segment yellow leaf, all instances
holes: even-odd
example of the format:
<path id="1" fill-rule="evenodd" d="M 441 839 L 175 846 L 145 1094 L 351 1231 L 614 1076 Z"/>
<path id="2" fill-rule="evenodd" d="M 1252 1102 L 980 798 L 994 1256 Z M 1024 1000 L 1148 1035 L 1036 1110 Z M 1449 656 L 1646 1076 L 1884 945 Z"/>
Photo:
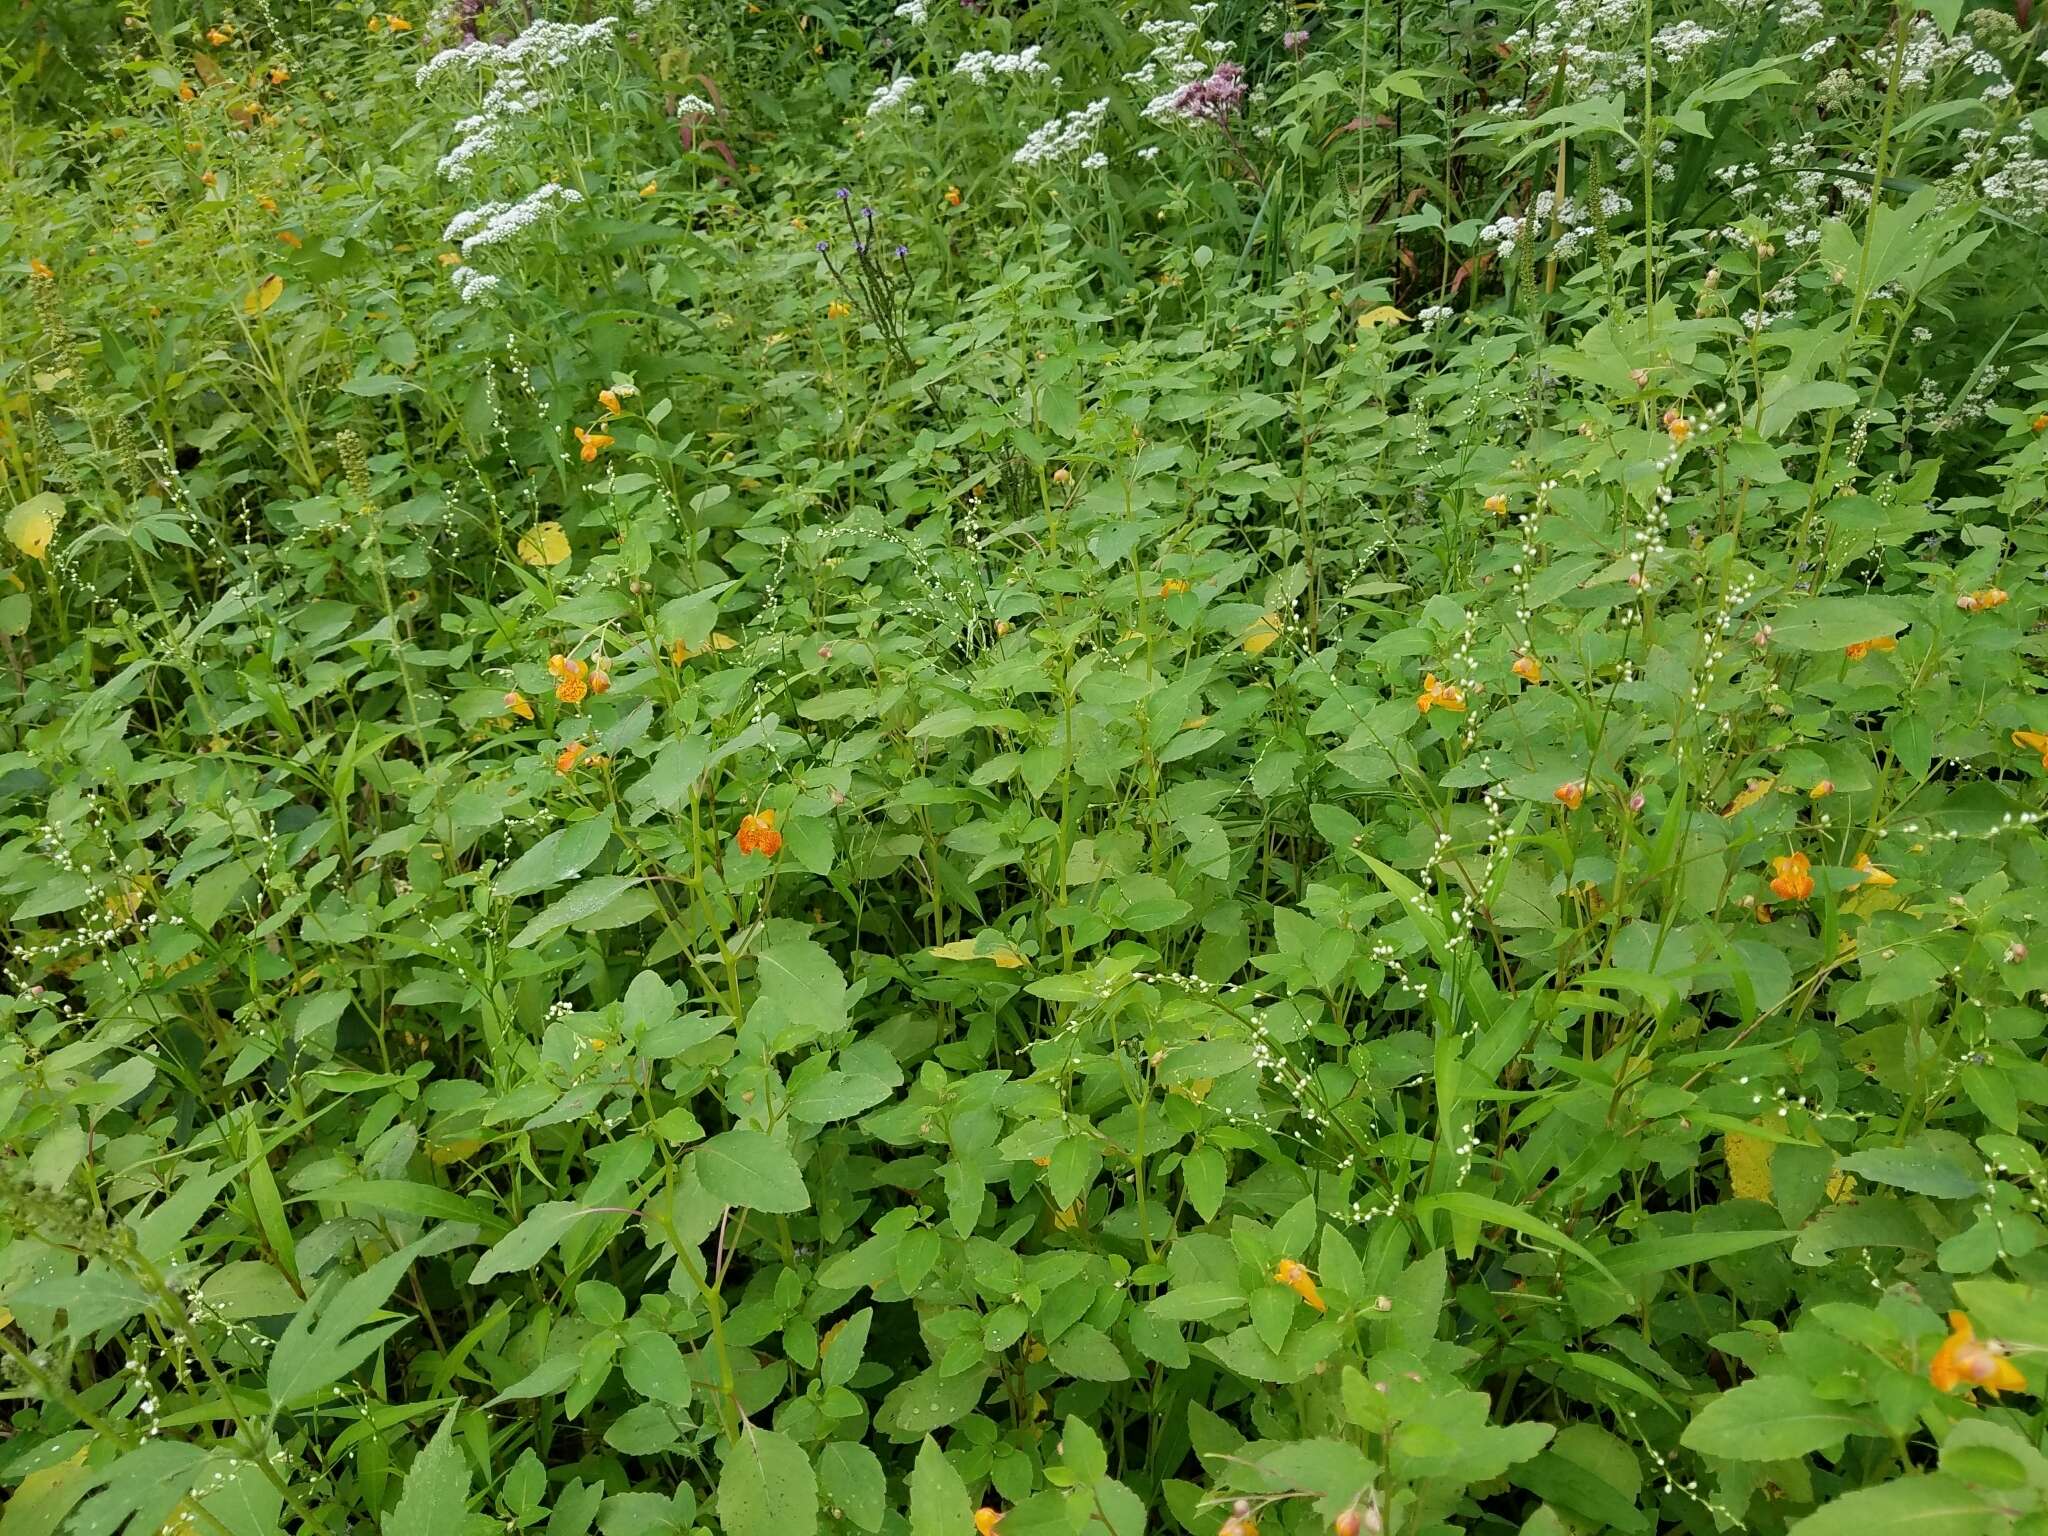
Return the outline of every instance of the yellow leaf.
<path id="1" fill-rule="evenodd" d="M 244 313 L 252 316 L 265 312 L 277 302 L 284 290 L 285 282 L 283 276 L 273 273 L 245 295 L 242 306 Z"/>
<path id="2" fill-rule="evenodd" d="M 1284 622 L 1279 614 L 1268 610 L 1243 631 L 1241 639 L 1242 649 L 1247 653 L 1254 656 L 1261 655 L 1277 641 L 1283 632 Z"/>
<path id="3" fill-rule="evenodd" d="M 62 498 L 53 492 L 44 492 L 15 506 L 5 519 L 5 534 L 9 541 L 25 554 L 37 560 L 44 559 L 63 511 Z"/>
<path id="4" fill-rule="evenodd" d="M 518 539 L 517 552 L 521 561 L 531 566 L 555 566 L 567 561 L 571 554 L 570 544 L 560 523 L 552 520 L 538 523 Z"/>
<path id="5" fill-rule="evenodd" d="M 485 1142 L 477 1138 L 460 1138 L 444 1142 L 429 1140 L 428 1149 L 431 1161 L 442 1166 L 467 1159 L 483 1147 Z"/>
<path id="6" fill-rule="evenodd" d="M 1722 815 L 1724 819 L 1731 818 L 1759 802 L 1767 795 L 1773 786 L 1774 780 L 1769 777 L 1750 779 L 1745 788 L 1736 795 Z"/>
<path id="7" fill-rule="evenodd" d="M 1011 943 L 993 935 L 958 940 L 931 948 L 928 952 L 936 958 L 958 961 L 989 960 L 1001 969 L 1018 969 L 1028 966 L 1027 958 Z"/>
<path id="8" fill-rule="evenodd" d="M 1360 329 L 1373 329 L 1392 322 L 1411 320 L 1411 316 L 1393 305 L 1381 305 L 1360 315 L 1357 324 Z"/>
<path id="9" fill-rule="evenodd" d="M 1075 1230 L 1082 1226 L 1085 1214 L 1085 1209 L 1081 1200 L 1077 1199 L 1066 1208 L 1054 1211 L 1053 1223 L 1055 1230 Z"/>
<path id="10" fill-rule="evenodd" d="M 1757 1137 L 1730 1131 L 1723 1137 L 1723 1152 L 1729 1175 L 1731 1193 L 1734 1198 L 1770 1202 L 1773 1196 L 1772 1160 L 1776 1144 Z"/>
<path id="11" fill-rule="evenodd" d="M 1832 1173 L 1825 1187 L 1827 1197 L 1831 1202 L 1838 1203 L 1854 1194 L 1856 1187 L 1856 1181 L 1853 1175 L 1839 1169 Z"/>

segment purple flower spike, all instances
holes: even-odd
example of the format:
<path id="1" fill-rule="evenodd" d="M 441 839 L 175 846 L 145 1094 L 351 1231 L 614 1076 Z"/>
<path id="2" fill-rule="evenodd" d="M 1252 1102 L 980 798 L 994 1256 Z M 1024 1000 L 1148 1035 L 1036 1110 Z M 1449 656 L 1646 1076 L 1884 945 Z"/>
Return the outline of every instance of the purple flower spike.
<path id="1" fill-rule="evenodd" d="M 850 199 L 850 189 L 845 187 L 841 187 L 836 190 L 835 195 L 838 200 L 844 202 Z"/>

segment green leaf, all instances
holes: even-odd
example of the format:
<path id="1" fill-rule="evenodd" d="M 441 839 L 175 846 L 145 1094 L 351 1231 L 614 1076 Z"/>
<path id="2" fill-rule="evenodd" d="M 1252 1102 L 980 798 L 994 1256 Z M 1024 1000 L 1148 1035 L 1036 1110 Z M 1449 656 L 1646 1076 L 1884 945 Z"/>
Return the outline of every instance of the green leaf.
<path id="1" fill-rule="evenodd" d="M 922 1440 L 909 1480 L 910 1536 L 958 1536 L 972 1529 L 973 1507 L 965 1482 L 929 1434 Z"/>
<path id="2" fill-rule="evenodd" d="M 816 1478 L 807 1455 L 796 1441 L 779 1432 L 750 1425 L 743 1428 L 723 1454 L 716 1494 L 716 1508 L 725 1536 L 814 1536 L 819 1523 Z"/>
<path id="3" fill-rule="evenodd" d="M 473 1286 L 500 1275 L 531 1269 L 565 1237 L 573 1225 L 588 1212 L 576 1202 L 546 1202 L 533 1209 L 521 1223 L 478 1259 L 466 1283 Z"/>
<path id="4" fill-rule="evenodd" d="M 386 1339 L 408 1325 L 408 1319 L 373 1322 L 419 1250 L 418 1244 L 388 1256 L 360 1275 L 351 1278 L 332 1273 L 286 1327 L 272 1353 L 265 1382 L 274 1406 L 287 1407 L 341 1379 L 368 1359 Z"/>
<path id="5" fill-rule="evenodd" d="M 1879 1486 L 1855 1491 L 1831 1502 L 1791 1527 L 1790 1536 L 1986 1536 L 2010 1530 L 2009 1522 L 1993 1503 L 1957 1479 L 1938 1472 L 1925 1476 L 1904 1478 Z"/>
<path id="6" fill-rule="evenodd" d="M 452 1437 L 458 1409 L 451 1409 L 408 1471 L 398 1502 L 381 1527 L 386 1536 L 452 1536 L 464 1526 L 471 1476 L 468 1460 Z"/>
<path id="7" fill-rule="evenodd" d="M 1780 1460 L 1840 1445 L 1850 1433 L 1875 1433 L 1877 1429 L 1860 1415 L 1819 1398 L 1804 1380 L 1790 1376 L 1757 1377 L 1717 1396 L 1704 1407 L 1680 1437 L 1686 1447 L 1705 1454 L 1741 1460 Z"/>
<path id="8" fill-rule="evenodd" d="M 886 1515 L 887 1485 L 883 1468 L 875 1453 L 864 1445 L 849 1441 L 832 1441 L 819 1450 L 817 1464 L 820 1493 L 829 1504 L 839 1509 L 854 1527 L 871 1533 L 880 1531 Z"/>
<path id="9" fill-rule="evenodd" d="M 653 899 L 637 889 L 642 883 L 640 877 L 611 875 L 586 878 L 528 922 L 512 941 L 512 948 L 528 948 L 574 926 L 592 930 L 614 927 L 639 919 L 653 909 Z"/>
<path id="10" fill-rule="evenodd" d="M 1868 1148 L 1839 1158 L 1840 1168 L 1876 1183 L 1904 1189 L 1917 1194 L 1946 1199 L 1969 1198 L 1981 1194 L 1984 1181 L 1942 1154 L 1925 1148 L 1903 1147 Z"/>
<path id="11" fill-rule="evenodd" d="M 1908 627 L 1912 615 L 1898 602 L 1873 597 L 1817 597 L 1798 600 L 1778 611 L 1771 624 L 1770 645 L 1804 651 L 1841 651 L 1849 645 L 1873 639 L 1893 637 Z"/>
<path id="12" fill-rule="evenodd" d="M 496 894 L 513 899 L 557 884 L 578 874 L 600 854 L 612 835 L 612 819 L 607 815 L 597 815 L 551 832 L 516 860 L 491 883 Z"/>
<path id="13" fill-rule="evenodd" d="M 723 1204 L 780 1214 L 794 1213 L 808 1209 L 811 1203 L 800 1169 L 784 1142 L 758 1131 L 741 1128 L 722 1133 L 694 1149 L 688 1158 L 705 1190 Z"/>

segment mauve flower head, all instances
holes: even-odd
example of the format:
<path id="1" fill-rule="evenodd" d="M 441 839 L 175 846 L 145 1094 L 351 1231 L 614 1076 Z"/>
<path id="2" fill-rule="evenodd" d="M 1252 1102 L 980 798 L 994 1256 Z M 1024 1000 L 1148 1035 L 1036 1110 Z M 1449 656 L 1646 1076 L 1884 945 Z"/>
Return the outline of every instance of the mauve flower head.
<path id="1" fill-rule="evenodd" d="M 908 252 L 908 245 L 900 244 L 895 247 L 895 253 L 899 259 L 907 258 Z"/>
<path id="2" fill-rule="evenodd" d="M 1309 32 L 1306 28 L 1284 32 L 1282 41 L 1284 49 L 1290 53 L 1298 53 L 1304 50 L 1309 40 Z"/>
<path id="3" fill-rule="evenodd" d="M 828 252 L 830 247 L 830 242 L 827 240 L 821 240 L 816 243 L 816 249 L 822 254 Z"/>
<path id="4" fill-rule="evenodd" d="M 1246 92 L 1246 84 L 1242 68 L 1233 61 L 1223 61 L 1208 77 L 1184 85 L 1171 99 L 1169 110 L 1190 120 L 1222 123 L 1241 106 Z"/>
<path id="5" fill-rule="evenodd" d="M 863 206 L 861 211 L 862 217 L 871 222 L 874 220 L 874 211 L 871 206 Z"/>
<path id="6" fill-rule="evenodd" d="M 840 201 L 844 202 L 850 199 L 850 189 L 843 187 L 839 187 L 835 193 L 835 197 Z"/>

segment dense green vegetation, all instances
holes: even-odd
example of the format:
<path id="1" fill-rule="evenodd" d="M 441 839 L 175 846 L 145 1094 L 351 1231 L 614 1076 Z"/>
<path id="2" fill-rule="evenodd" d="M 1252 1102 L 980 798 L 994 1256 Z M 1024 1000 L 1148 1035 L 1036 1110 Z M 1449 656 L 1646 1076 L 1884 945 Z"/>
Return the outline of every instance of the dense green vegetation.
<path id="1" fill-rule="evenodd" d="M 317 0 L 31 1 L 0 21 L 7 90 L 0 333 L 0 1536 L 721 1532 L 723 1536 L 1348 1536 L 2048 1532 L 2046 1167 L 2048 629 L 2047 129 L 2035 8 L 1749 0 L 1440 2 L 461 0 L 397 11 Z"/>

